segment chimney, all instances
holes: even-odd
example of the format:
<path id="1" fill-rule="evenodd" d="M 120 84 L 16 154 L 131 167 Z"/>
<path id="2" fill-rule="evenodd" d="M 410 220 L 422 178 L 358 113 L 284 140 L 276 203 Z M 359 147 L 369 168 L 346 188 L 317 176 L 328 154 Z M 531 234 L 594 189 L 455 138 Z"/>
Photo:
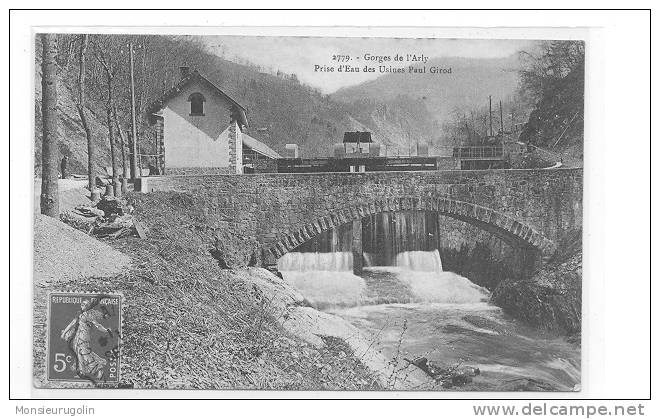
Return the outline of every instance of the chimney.
<path id="1" fill-rule="evenodd" d="M 181 79 L 183 79 L 189 76 L 190 72 L 190 67 L 186 66 L 181 66 L 180 68 L 179 66 Z"/>

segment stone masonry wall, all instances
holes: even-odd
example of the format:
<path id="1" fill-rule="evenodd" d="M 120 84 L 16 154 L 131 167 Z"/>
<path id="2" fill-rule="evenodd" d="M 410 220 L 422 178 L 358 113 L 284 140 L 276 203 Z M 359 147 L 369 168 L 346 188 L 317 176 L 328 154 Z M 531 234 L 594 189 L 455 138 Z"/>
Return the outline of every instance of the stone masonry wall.
<path id="1" fill-rule="evenodd" d="M 189 176 L 212 175 L 226 175 L 233 174 L 232 171 L 233 169 L 229 167 L 189 167 L 185 168 L 166 168 L 164 173 L 167 175 L 180 176 Z"/>
<path id="2" fill-rule="evenodd" d="M 254 173 L 277 173 L 277 160 L 268 158 L 263 159 L 258 159 L 253 162 L 254 168 Z"/>
<path id="3" fill-rule="evenodd" d="M 217 227 L 225 227 L 240 235 L 255 238 L 264 245 L 275 243 L 286 235 L 317 219 L 335 211 L 363 204 L 367 206 L 377 200 L 406 197 L 428 198 L 445 197 L 484 206 L 513 218 L 534 228 L 550 240 L 558 242 L 566 232 L 582 226 L 582 169 L 558 169 L 554 170 L 520 170 L 401 172 L 278 174 L 184 176 L 169 176 L 144 178 L 141 191 L 170 191 L 195 192 L 209 203 L 206 209 L 217 221 Z"/>

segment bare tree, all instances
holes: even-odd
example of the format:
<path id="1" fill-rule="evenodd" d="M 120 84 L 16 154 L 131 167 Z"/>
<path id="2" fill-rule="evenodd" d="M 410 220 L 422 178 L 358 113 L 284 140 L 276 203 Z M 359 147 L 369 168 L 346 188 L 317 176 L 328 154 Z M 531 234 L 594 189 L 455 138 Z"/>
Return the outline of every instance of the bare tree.
<path id="1" fill-rule="evenodd" d="M 58 120 L 57 71 L 57 42 L 54 34 L 41 34 L 42 50 L 42 168 L 42 179 L 40 201 L 41 213 L 55 218 L 59 218 L 58 171 L 58 160 L 59 156 L 57 142 Z"/>
<path id="2" fill-rule="evenodd" d="M 127 163 L 126 154 L 125 149 L 126 143 L 120 121 L 117 115 L 117 110 L 116 105 L 113 109 L 113 113 L 115 125 L 118 134 L 120 139 L 121 159 L 123 177 L 127 179 L 130 177 L 129 165 Z"/>
<path id="3" fill-rule="evenodd" d="M 112 175 L 112 181 L 115 196 L 121 196 L 121 186 L 119 181 L 116 160 L 113 114 L 114 101 L 113 97 L 114 89 L 114 78 L 119 68 L 113 58 L 112 44 L 116 40 L 111 36 L 95 37 L 94 48 L 95 57 L 103 69 L 105 75 L 106 89 L 106 123 L 108 131 L 108 140 L 110 144 Z"/>
<path id="4" fill-rule="evenodd" d="M 86 53 L 88 45 L 88 35 L 80 35 L 79 63 L 78 86 L 78 95 L 77 110 L 86 136 L 88 151 L 88 187 L 92 201 L 98 200 L 99 196 L 95 183 L 96 177 L 95 162 L 96 164 L 96 145 L 94 144 L 91 132 L 86 115 L 85 104 L 85 87 L 86 65 Z"/>

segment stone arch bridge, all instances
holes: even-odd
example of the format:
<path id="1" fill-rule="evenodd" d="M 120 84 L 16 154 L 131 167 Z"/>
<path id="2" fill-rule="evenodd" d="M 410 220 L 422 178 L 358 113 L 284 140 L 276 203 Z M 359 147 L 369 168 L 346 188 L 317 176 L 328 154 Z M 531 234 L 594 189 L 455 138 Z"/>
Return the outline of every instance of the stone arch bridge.
<path id="1" fill-rule="evenodd" d="M 582 226 L 582 169 L 537 169 L 533 170 L 444 171 L 408 172 L 334 173 L 228 175 L 170 176 L 142 178 L 139 188 L 142 192 L 165 191 L 196 192 L 206 201 L 205 212 L 220 226 L 240 235 L 255 238 L 260 245 L 263 265 L 274 264 L 278 258 L 324 231 L 353 222 L 353 232 L 361 232 L 361 218 L 384 212 L 411 211 L 430 211 L 469 223 L 491 233 L 522 252 L 525 259 L 535 264 L 552 256 L 565 233 Z M 361 233 L 353 233 L 354 252 L 361 252 Z"/>

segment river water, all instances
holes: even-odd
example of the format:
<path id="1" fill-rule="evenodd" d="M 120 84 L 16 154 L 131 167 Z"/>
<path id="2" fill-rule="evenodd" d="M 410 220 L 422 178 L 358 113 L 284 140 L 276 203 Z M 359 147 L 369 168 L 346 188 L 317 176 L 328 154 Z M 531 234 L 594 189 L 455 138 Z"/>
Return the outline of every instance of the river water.
<path id="1" fill-rule="evenodd" d="M 506 384 L 526 379 L 542 383 L 543 388 L 564 391 L 578 390 L 580 381 L 580 348 L 559 336 L 538 331 L 504 314 L 501 309 L 489 303 L 489 292 L 457 274 L 443 271 L 440 256 L 437 250 L 429 251 L 403 251 L 392 257 L 392 266 L 369 266 L 373 255 L 365 254 L 367 267 L 362 275 L 358 276 L 352 274 L 352 254 L 348 252 L 317 252 L 289 253 L 280 259 L 278 266 L 285 279 L 295 286 L 315 308 L 341 316 L 377 342 L 380 350 L 389 358 L 400 357 L 412 359 L 422 356 L 442 367 L 466 366 L 477 367 L 482 373 L 463 389 L 484 391 L 507 389 Z"/>

